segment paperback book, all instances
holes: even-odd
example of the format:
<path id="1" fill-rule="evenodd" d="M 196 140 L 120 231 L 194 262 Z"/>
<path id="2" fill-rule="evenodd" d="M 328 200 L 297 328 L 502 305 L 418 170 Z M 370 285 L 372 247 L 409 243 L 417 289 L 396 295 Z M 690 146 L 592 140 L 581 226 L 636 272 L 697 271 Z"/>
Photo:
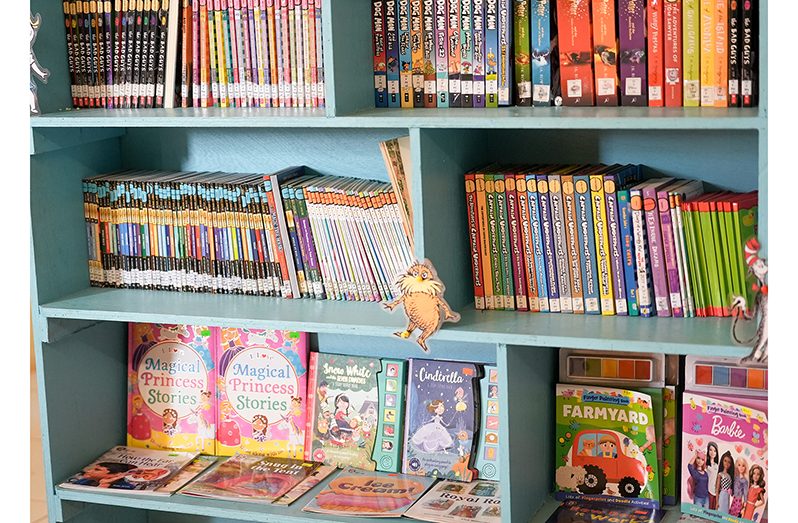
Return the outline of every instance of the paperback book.
<path id="1" fill-rule="evenodd" d="M 659 521 L 659 515 L 656 509 L 631 506 L 621 506 L 595 501 L 573 500 L 565 500 L 546 521 L 546 523 L 594 523 L 610 521 L 615 521 L 627 523 L 655 523 Z"/>
<path id="2" fill-rule="evenodd" d="M 406 512 L 405 516 L 417 520 L 442 523 L 455 522 L 494 523 L 501 520 L 501 503 L 499 483 L 494 481 L 477 480 L 469 483 L 447 480 L 443 480 L 437 484 Z"/>

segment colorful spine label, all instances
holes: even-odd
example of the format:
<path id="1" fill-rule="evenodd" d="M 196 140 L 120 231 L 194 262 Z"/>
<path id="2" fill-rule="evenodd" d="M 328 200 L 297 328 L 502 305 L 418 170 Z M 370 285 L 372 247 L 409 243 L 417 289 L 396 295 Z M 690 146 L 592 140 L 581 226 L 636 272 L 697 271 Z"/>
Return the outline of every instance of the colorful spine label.
<path id="1" fill-rule="evenodd" d="M 565 235 L 566 239 L 567 259 L 570 268 L 572 305 L 574 314 L 581 314 L 585 312 L 581 262 L 578 232 L 577 206 L 573 175 L 563 175 L 561 179 Z"/>
<path id="2" fill-rule="evenodd" d="M 472 0 L 454 0 L 460 2 L 460 46 L 461 50 L 460 71 L 461 107 L 473 107 L 473 72 L 472 68 L 473 56 L 473 39 L 472 18 L 471 14 L 472 10 Z"/>
<path id="3" fill-rule="evenodd" d="M 499 56 L 498 85 L 498 106 L 509 106 L 512 102 L 511 94 L 512 76 L 512 51 L 513 47 L 512 36 L 512 16 L 510 4 L 511 0 L 498 0 L 498 20 Z"/>
<path id="4" fill-rule="evenodd" d="M 449 107 L 448 67 L 448 40 L 447 23 L 448 13 L 446 0 L 435 0 L 434 22 L 435 32 L 435 63 L 436 79 L 437 107 Z"/>
<path id="5" fill-rule="evenodd" d="M 372 0 L 372 35 L 374 84 L 375 94 L 375 107 L 388 107 L 387 88 L 385 34 L 385 2 L 382 0 Z"/>
<path id="6" fill-rule="evenodd" d="M 462 107 L 461 97 L 460 74 L 461 47 L 460 40 L 460 0 L 449 0 L 448 7 L 448 64 L 449 86 L 449 107 Z"/>
<path id="7" fill-rule="evenodd" d="M 524 265 L 524 258 L 522 244 L 521 221 L 520 223 L 518 208 L 518 198 L 516 189 L 515 176 L 512 174 L 505 174 L 505 194 L 507 210 L 507 225 L 509 232 L 511 247 L 512 274 L 514 283 L 514 301 L 516 309 L 522 311 L 528 310 L 527 288 L 526 273 Z"/>
<path id="8" fill-rule="evenodd" d="M 433 108 L 437 106 L 436 97 L 436 44 L 434 0 L 423 0 L 422 24 L 423 66 L 424 92 L 424 107 Z"/>
<path id="9" fill-rule="evenodd" d="M 422 25 L 421 4 L 422 0 L 410 0 L 410 38 L 411 58 L 413 101 L 413 107 L 421 108 L 424 107 L 424 47 Z"/>
<path id="10" fill-rule="evenodd" d="M 381 359 L 382 370 L 378 375 L 379 408 L 376 429 L 377 433 L 372 458 L 376 465 L 376 470 L 387 472 L 400 472 L 402 460 L 402 437 L 404 433 L 405 396 L 404 389 L 407 377 L 407 362 L 402 360 Z"/>
<path id="11" fill-rule="evenodd" d="M 681 4 L 682 0 L 664 0 L 663 8 L 664 28 L 664 57 L 665 107 L 682 107 L 682 15 Z"/>
<path id="12" fill-rule="evenodd" d="M 480 246 L 479 229 L 477 225 L 477 204 L 476 185 L 473 174 L 467 174 L 465 178 L 466 201 L 466 205 L 469 233 L 469 243 L 471 255 L 472 276 L 474 288 L 475 309 L 480 310 L 485 309 L 484 287 L 482 282 L 483 278 L 480 261 Z"/>
<path id="13" fill-rule="evenodd" d="M 480 423 L 479 438 L 475 463 L 475 468 L 478 472 L 478 479 L 498 480 L 500 472 L 499 446 L 500 442 L 499 427 L 499 404 L 501 392 L 499 384 L 499 372 L 497 367 L 485 365 L 484 370 L 485 375 L 480 382 Z"/>
<path id="14" fill-rule="evenodd" d="M 595 239 L 589 180 L 588 176 L 574 176 L 574 183 L 576 195 L 577 227 L 582 263 L 582 279 L 584 292 L 585 310 L 586 314 L 601 314 L 599 295 L 599 288 L 597 272 Z"/>
<path id="15" fill-rule="evenodd" d="M 646 75 L 646 51 L 645 18 L 646 6 L 644 0 L 631 0 L 620 2 L 618 6 L 618 29 L 620 58 L 621 106 L 646 106 L 648 101 Z"/>
<path id="16" fill-rule="evenodd" d="M 629 190 L 619 190 L 617 193 L 619 222 L 623 260 L 623 267 L 628 313 L 631 316 L 638 316 L 640 312 L 637 296 L 638 292 L 635 262 L 636 258 L 632 227 L 632 219 L 631 215 L 632 211 L 630 199 Z"/>
<path id="17" fill-rule="evenodd" d="M 486 106 L 485 91 L 485 74 L 486 60 L 485 55 L 486 49 L 485 26 L 485 0 L 473 0 L 473 73 L 474 77 L 473 92 L 474 100 L 473 107 L 482 108 Z"/>
<path id="18" fill-rule="evenodd" d="M 387 68 L 387 82 L 388 106 L 393 108 L 401 106 L 400 82 L 399 47 L 399 36 L 397 20 L 396 0 L 385 0 L 385 23 Z"/>
<path id="19" fill-rule="evenodd" d="M 400 83 L 401 108 L 411 108 L 414 106 L 413 101 L 413 69 L 412 56 L 411 33 L 410 26 L 411 22 L 410 15 L 410 0 L 398 0 L 398 37 L 399 59 Z"/>
<path id="20" fill-rule="evenodd" d="M 557 12 L 560 77 L 561 88 L 563 95 L 563 104 L 567 106 L 594 106 L 594 100 L 592 62 L 593 48 L 591 44 L 590 5 L 589 0 L 557 0 Z"/>
<path id="21" fill-rule="evenodd" d="M 552 102 L 551 82 L 552 82 L 551 64 L 550 7 L 550 0 L 534 0 L 534 4 L 531 10 L 531 53 L 532 97 L 532 103 L 536 106 L 550 106 Z"/>
<path id="22" fill-rule="evenodd" d="M 532 101 L 532 89 L 530 55 L 530 18 L 530 6 L 528 0 L 513 0 L 514 8 L 513 18 L 514 26 L 514 40 L 515 44 L 513 53 L 514 57 L 515 99 L 515 104 L 519 106 L 530 106 Z"/>
<path id="23" fill-rule="evenodd" d="M 683 40 L 683 106 L 688 107 L 696 107 L 700 105 L 701 94 L 700 85 L 700 52 L 701 48 L 700 41 L 700 0 L 683 0 L 682 36 Z"/>
<path id="24" fill-rule="evenodd" d="M 550 312 L 549 304 L 548 281 L 544 251 L 543 232 L 540 213 L 540 204 L 539 195 L 537 191 L 537 184 L 535 175 L 526 175 L 530 220 L 530 224 L 533 246 L 533 251 L 535 262 L 536 279 L 538 284 L 538 295 L 539 307 L 541 312 Z"/>
<path id="25" fill-rule="evenodd" d="M 651 274 L 654 291 L 654 303 L 658 316 L 671 316 L 671 311 L 665 262 L 657 198 L 657 184 L 644 186 L 642 191 L 646 230 L 651 267 Z"/>
<path id="26" fill-rule="evenodd" d="M 670 210 L 670 200 L 668 191 L 657 191 L 657 205 L 661 227 L 662 241 L 662 249 L 667 278 L 670 305 L 673 317 L 684 317 L 682 294 L 682 289 L 680 283 L 676 254 L 676 241 L 674 235 Z"/>
<path id="27" fill-rule="evenodd" d="M 662 0 L 649 0 L 647 4 L 647 35 L 648 57 L 647 71 L 648 75 L 648 105 L 654 107 L 660 107 L 664 105 L 663 92 L 664 84 L 663 79 L 664 67 L 663 44 L 664 40 L 663 35 L 663 11 Z"/>
<path id="28" fill-rule="evenodd" d="M 521 234 L 522 250 L 522 256 L 528 292 L 529 306 L 529 310 L 533 312 L 539 312 L 538 287 L 536 273 L 534 254 L 534 246 L 531 229 L 532 225 L 530 218 L 529 205 L 529 195 L 526 181 L 524 173 L 515 175 L 516 190 L 518 202 L 518 211 Z"/>
<path id="29" fill-rule="evenodd" d="M 573 313 L 573 307 L 571 292 L 570 265 L 568 261 L 568 252 L 565 225 L 565 219 L 562 198 L 561 180 L 559 175 L 548 175 L 548 181 L 549 197 L 551 217 L 551 225 L 554 244 L 554 252 L 556 260 L 557 274 L 557 280 L 560 297 L 560 311 L 564 313 Z"/>
<path id="30" fill-rule="evenodd" d="M 486 102 L 486 107 L 498 107 L 498 58 L 500 54 L 499 47 L 498 16 L 498 0 L 486 0 L 485 15 L 486 51 L 486 72 L 485 80 Z"/>
<path id="31" fill-rule="evenodd" d="M 550 312 L 561 312 L 556 254 L 556 250 L 552 230 L 550 203 L 548 191 L 548 183 L 546 175 L 537 175 L 537 189 L 542 236 L 544 261 L 546 268 Z"/>
<path id="32" fill-rule="evenodd" d="M 604 175 L 604 191 L 606 207 L 609 257 L 612 276 L 615 311 L 616 315 L 628 315 L 628 311 L 626 295 L 623 252 L 621 242 L 621 235 L 619 219 L 616 179 L 614 175 Z"/>
<path id="33" fill-rule="evenodd" d="M 592 6 L 593 22 L 593 52 L 595 76 L 596 106 L 617 106 L 619 102 L 618 95 L 618 76 L 616 26 L 615 0 L 593 0 Z"/>

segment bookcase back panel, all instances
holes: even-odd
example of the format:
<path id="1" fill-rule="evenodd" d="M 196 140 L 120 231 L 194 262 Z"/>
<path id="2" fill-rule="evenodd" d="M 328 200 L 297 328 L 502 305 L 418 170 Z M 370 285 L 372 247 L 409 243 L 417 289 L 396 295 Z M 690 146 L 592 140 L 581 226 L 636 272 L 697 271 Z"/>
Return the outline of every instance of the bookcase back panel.
<path id="1" fill-rule="evenodd" d="M 30 12 L 33 16 L 38 13 L 41 18 L 41 24 L 33 47 L 33 51 L 40 65 L 50 73 L 46 83 L 35 80 L 40 108 L 42 114 L 71 108 L 70 81 L 66 48 L 65 25 L 63 10 L 63 3 L 50 0 L 30 0 Z"/>
<path id="2" fill-rule="evenodd" d="M 31 228 L 35 253 L 33 260 L 36 298 L 34 303 L 42 303 L 86 287 L 88 283 L 86 237 L 81 180 L 86 177 L 120 168 L 119 144 L 117 139 L 109 139 L 31 156 L 30 198 Z"/>
<path id="3" fill-rule="evenodd" d="M 359 0 L 322 0 L 322 7 L 324 30 L 323 39 L 325 66 L 325 84 L 327 108 L 327 114 L 331 116 L 346 114 L 362 109 L 372 108 L 374 103 L 373 57 L 372 52 L 370 2 Z"/>
<path id="4" fill-rule="evenodd" d="M 351 335 L 329 334 L 320 333 L 311 337 L 311 346 L 322 352 L 350 354 L 360 356 L 373 356 L 398 359 L 418 358 L 473 362 L 495 365 L 497 356 L 496 351 L 497 344 L 482 342 L 466 343 L 440 340 L 436 340 L 434 336 L 427 342 L 430 352 L 426 353 L 414 342 L 415 333 L 409 340 L 403 340 L 395 337 L 385 338 L 368 337 Z M 401 311 L 394 314 L 401 315 Z M 444 324 L 444 329 L 449 324 Z M 379 307 L 378 303 L 373 306 Z"/>
<path id="5" fill-rule="evenodd" d="M 122 164 L 125 168 L 267 173 L 296 165 L 304 165 L 319 173 L 389 181 L 378 143 L 383 140 L 406 134 L 406 130 L 384 129 L 343 129 L 332 131 L 317 129 L 227 129 L 223 132 L 212 128 L 130 128 L 122 141 Z"/>

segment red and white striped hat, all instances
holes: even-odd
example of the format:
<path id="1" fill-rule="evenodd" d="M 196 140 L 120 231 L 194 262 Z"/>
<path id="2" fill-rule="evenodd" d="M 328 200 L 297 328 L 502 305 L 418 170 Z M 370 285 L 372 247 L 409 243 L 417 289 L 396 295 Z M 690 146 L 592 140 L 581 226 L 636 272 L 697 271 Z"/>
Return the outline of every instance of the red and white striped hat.
<path id="1" fill-rule="evenodd" d="M 761 246 L 755 236 L 746 242 L 744 250 L 745 252 L 745 257 L 747 265 L 750 267 L 759 259 L 758 252 Z"/>

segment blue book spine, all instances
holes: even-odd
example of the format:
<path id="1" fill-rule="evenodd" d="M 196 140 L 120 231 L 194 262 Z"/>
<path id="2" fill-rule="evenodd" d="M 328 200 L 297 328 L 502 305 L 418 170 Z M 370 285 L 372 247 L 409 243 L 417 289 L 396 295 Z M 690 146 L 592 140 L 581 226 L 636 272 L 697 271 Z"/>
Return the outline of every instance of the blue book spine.
<path id="1" fill-rule="evenodd" d="M 561 312 L 560 302 L 556 254 L 556 248 L 552 228 L 552 218 L 551 209 L 548 191 L 548 181 L 546 175 L 536 175 L 537 184 L 539 208 L 543 242 L 543 252 L 545 260 L 548 286 L 549 306 L 550 312 Z"/>
<path id="2" fill-rule="evenodd" d="M 594 227 L 592 213 L 589 179 L 587 175 L 574 176 L 574 182 L 576 193 L 577 227 L 580 246 L 580 251 L 582 255 L 582 280 L 586 314 L 601 314 L 599 290 L 597 276 L 596 253 Z"/>
<path id="3" fill-rule="evenodd" d="M 399 48 L 398 41 L 396 0 L 385 0 L 385 39 L 387 79 L 387 91 L 388 95 L 387 100 L 388 107 L 395 108 L 400 106 L 400 85 L 399 62 Z"/>
<path id="4" fill-rule="evenodd" d="M 604 189 L 607 219 L 609 256 L 613 283 L 613 291 L 616 315 L 628 315 L 628 309 L 627 305 L 620 230 L 617 193 L 617 178 L 613 175 L 604 175 Z"/>
<path id="5" fill-rule="evenodd" d="M 548 312 L 550 309 L 549 305 L 547 276 L 543 245 L 543 238 L 540 215 L 540 205 L 538 195 L 536 188 L 536 176 L 531 174 L 526 176 L 528 192 L 528 200 L 530 220 L 530 226 L 533 243 L 533 253 L 534 251 L 536 277 L 538 284 L 538 293 L 539 307 L 541 312 Z M 534 191 L 530 190 L 534 187 Z"/>
<path id="6" fill-rule="evenodd" d="M 434 12 L 435 44 L 436 94 L 436 103 L 437 107 L 449 107 L 448 47 L 447 18 L 448 20 L 447 0 L 435 0 Z"/>
<path id="7" fill-rule="evenodd" d="M 551 49 L 550 20 L 550 0 L 533 0 L 531 8 L 530 19 L 531 31 L 530 29 L 532 81 L 532 102 L 534 106 L 550 106 L 552 101 L 551 92 Z"/>
<path id="8" fill-rule="evenodd" d="M 385 62 L 386 58 L 385 39 L 385 6 L 383 0 L 372 0 L 372 30 L 374 62 L 374 70 L 375 107 L 388 107 L 388 102 L 386 88 L 387 87 L 386 68 Z"/>
<path id="9" fill-rule="evenodd" d="M 628 313 L 631 316 L 638 316 L 640 312 L 637 300 L 637 288 L 634 245 L 632 230 L 630 197 L 628 188 L 617 191 L 620 236 L 623 260 L 623 267 Z"/>

